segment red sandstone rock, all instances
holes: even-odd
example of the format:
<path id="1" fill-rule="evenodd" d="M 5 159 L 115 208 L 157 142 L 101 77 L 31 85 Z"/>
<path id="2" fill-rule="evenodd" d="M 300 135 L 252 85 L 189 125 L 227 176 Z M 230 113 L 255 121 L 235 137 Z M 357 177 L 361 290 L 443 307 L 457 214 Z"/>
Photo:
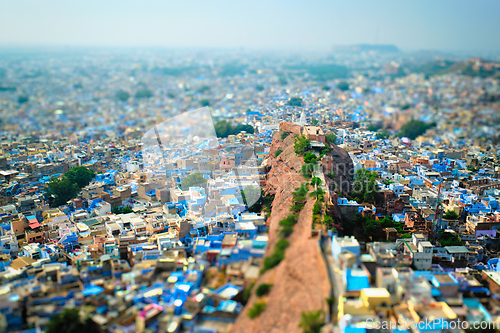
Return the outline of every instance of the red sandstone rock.
<path id="1" fill-rule="evenodd" d="M 317 237 L 311 237 L 312 221 L 312 209 L 315 199 L 308 196 L 307 203 L 300 213 L 293 234 L 289 237 L 290 245 L 287 249 L 284 260 L 276 267 L 261 275 L 256 282 L 254 290 L 262 283 L 274 284 L 269 294 L 259 299 L 253 292 L 247 305 L 229 332 L 281 332 L 286 333 L 303 331 L 298 327 L 302 312 L 313 310 L 320 310 L 327 311 L 327 305 L 326 300 L 329 296 L 330 288 L 330 282 Z M 300 134 L 301 127 L 295 124 L 283 122 L 280 126 L 280 131 L 274 137 L 271 145 L 268 163 L 270 167 L 266 181 L 265 192 L 275 194 L 271 214 L 268 220 L 269 232 L 269 241 L 266 251 L 266 257 L 274 251 L 274 245 L 280 239 L 278 222 L 291 214 L 289 209 L 292 204 L 292 191 L 306 181 L 300 173 L 303 162 L 303 158 L 294 154 L 294 136 Z M 254 319 L 250 319 L 247 314 L 252 305 L 258 301 L 263 301 L 267 303 L 266 310 Z M 345 151 L 335 146 L 331 153 L 336 162 L 345 162 L 352 167 L 352 162 Z M 283 131 L 291 133 L 283 140 L 280 138 Z M 276 158 L 275 152 L 279 149 L 284 151 Z"/>

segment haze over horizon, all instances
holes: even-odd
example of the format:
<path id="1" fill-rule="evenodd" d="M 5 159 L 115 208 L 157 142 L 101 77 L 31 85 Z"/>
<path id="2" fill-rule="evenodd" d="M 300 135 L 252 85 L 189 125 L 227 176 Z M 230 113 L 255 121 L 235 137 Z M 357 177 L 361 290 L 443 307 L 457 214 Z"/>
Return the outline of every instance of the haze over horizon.
<path id="1" fill-rule="evenodd" d="M 335 45 L 366 44 L 392 44 L 404 50 L 428 49 L 445 51 L 494 52 L 500 51 L 500 39 L 495 36 L 500 29 L 500 22 L 497 18 L 500 2 L 490 0 L 478 2 L 445 0 L 441 1 L 422 0 L 412 3 L 391 0 L 380 2 L 365 0 L 351 2 L 325 1 L 302 2 L 296 1 L 268 1 L 257 0 L 250 3 L 234 3 L 226 0 L 214 2 L 194 1 L 188 3 L 154 0 L 135 2 L 113 0 L 107 1 L 70 2 L 59 0 L 40 2 L 29 0 L 10 1 L 0 0 L 0 45 L 7 46 L 35 45 L 148 47 L 199 48 L 295 49 L 313 51 L 329 50 Z"/>

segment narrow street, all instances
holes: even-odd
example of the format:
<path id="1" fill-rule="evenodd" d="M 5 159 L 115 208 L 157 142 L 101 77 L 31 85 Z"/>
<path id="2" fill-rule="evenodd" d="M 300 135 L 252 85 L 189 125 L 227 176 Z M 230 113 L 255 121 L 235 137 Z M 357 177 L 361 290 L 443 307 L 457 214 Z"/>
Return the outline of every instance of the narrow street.
<path id="1" fill-rule="evenodd" d="M 331 297 L 335 298 L 333 304 L 331 311 L 330 318 L 330 332 L 340 332 L 338 324 L 338 305 L 339 297 L 344 293 L 344 287 L 342 275 L 342 271 L 338 267 L 338 263 L 333 257 L 331 251 L 331 238 L 327 236 L 322 236 L 322 253 L 325 258 L 328 268 L 328 272 L 331 282 L 333 288 Z"/>

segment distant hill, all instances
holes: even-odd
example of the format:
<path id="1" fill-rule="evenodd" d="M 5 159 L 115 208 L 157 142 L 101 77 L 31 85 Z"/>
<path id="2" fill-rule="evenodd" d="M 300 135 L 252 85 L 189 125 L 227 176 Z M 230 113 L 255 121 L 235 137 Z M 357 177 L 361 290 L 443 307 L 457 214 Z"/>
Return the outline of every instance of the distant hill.
<path id="1" fill-rule="evenodd" d="M 460 72 L 464 75 L 475 77 L 493 77 L 500 78 L 500 63 L 496 62 L 485 61 L 481 59 L 477 58 L 473 58 L 464 63 L 460 68 Z"/>
<path id="2" fill-rule="evenodd" d="M 484 60 L 477 58 L 473 58 L 464 62 L 460 61 L 440 60 L 435 60 L 413 68 L 412 71 L 416 73 L 422 73 L 428 76 L 441 75 L 449 73 L 457 73 L 473 77 L 500 77 L 500 63 L 482 61 Z"/>
<path id="3" fill-rule="evenodd" d="M 462 63 L 448 60 L 435 60 L 430 62 L 429 62 L 413 68 L 412 71 L 416 73 L 420 73 L 424 74 L 428 76 L 440 75 L 452 72 L 459 70 Z"/>
<path id="4" fill-rule="evenodd" d="M 397 46 L 390 44 L 358 44 L 356 45 L 351 45 L 335 46 L 333 50 L 337 52 L 350 52 L 354 53 L 361 52 L 369 52 L 373 51 L 379 53 L 396 53 L 400 52 Z"/>

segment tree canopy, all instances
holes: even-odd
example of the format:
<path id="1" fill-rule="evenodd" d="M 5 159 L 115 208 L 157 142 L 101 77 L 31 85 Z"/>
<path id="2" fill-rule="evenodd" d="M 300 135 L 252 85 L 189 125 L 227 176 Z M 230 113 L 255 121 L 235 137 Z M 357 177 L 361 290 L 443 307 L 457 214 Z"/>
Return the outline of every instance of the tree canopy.
<path id="1" fill-rule="evenodd" d="M 399 233 L 403 232 L 402 224 L 394 221 L 389 217 L 384 217 L 383 219 L 377 220 L 369 216 L 364 216 L 358 212 L 353 219 L 344 221 L 343 225 L 344 233 L 347 235 L 354 235 L 359 238 L 366 241 L 384 241 L 386 238 L 386 232 L 382 229 L 389 228 L 395 228 Z"/>
<path id="2" fill-rule="evenodd" d="M 18 103 L 21 104 L 25 103 L 29 101 L 29 97 L 25 95 L 19 95 L 18 99 Z"/>
<path id="3" fill-rule="evenodd" d="M 311 147 L 310 142 L 306 137 L 302 135 L 303 136 L 296 136 L 295 139 L 294 146 L 294 150 L 297 155 L 300 155 L 304 153 L 305 152 L 309 151 Z"/>
<path id="4" fill-rule="evenodd" d="M 46 333 L 58 333 L 62 332 L 69 333 L 97 333 L 101 332 L 98 325 L 91 319 L 87 318 L 82 320 L 79 314 L 79 310 L 75 308 L 67 309 L 60 313 L 53 315 L 48 323 Z"/>
<path id="5" fill-rule="evenodd" d="M 318 161 L 318 157 L 312 152 L 306 152 L 303 157 L 305 163 L 316 163 Z"/>
<path id="6" fill-rule="evenodd" d="M 65 177 L 61 178 L 57 178 L 53 177 L 48 183 L 46 189 L 46 193 L 50 196 L 55 197 L 51 204 L 52 207 L 57 207 L 66 204 L 70 200 L 76 197 L 79 191 L 79 189 L 76 183 L 72 183 Z"/>
<path id="7" fill-rule="evenodd" d="M 207 99 L 201 99 L 200 101 L 200 105 L 203 107 L 210 106 L 210 101 Z"/>
<path id="8" fill-rule="evenodd" d="M 181 187 L 183 191 L 187 191 L 191 187 L 205 187 L 207 183 L 207 179 L 203 178 L 203 175 L 199 172 L 195 172 L 183 178 L 181 182 Z"/>
<path id="9" fill-rule="evenodd" d="M 321 184 L 322 180 L 318 177 L 313 177 L 311 180 L 311 185 L 314 186 L 318 185 L 319 186 Z"/>
<path id="10" fill-rule="evenodd" d="M 153 96 L 152 92 L 148 89 L 140 89 L 142 90 L 138 90 L 135 95 L 135 98 L 139 99 L 144 98 L 149 98 Z"/>
<path id="11" fill-rule="evenodd" d="M 462 246 L 463 244 L 458 235 L 455 233 L 445 231 L 441 231 L 438 238 L 438 242 L 444 247 L 445 246 Z"/>
<path id="12" fill-rule="evenodd" d="M 81 189 L 89 184 L 94 177 L 94 171 L 82 166 L 77 166 L 65 173 L 62 178 L 52 178 L 48 183 L 45 189 L 46 193 L 49 197 L 53 197 L 52 207 L 57 207 L 66 204 L 70 200 L 76 197 Z"/>
<path id="13" fill-rule="evenodd" d="M 271 209 L 271 205 L 273 201 L 274 197 L 269 195 L 265 195 L 264 191 L 259 187 L 253 186 L 248 184 L 241 192 L 242 197 L 243 201 L 248 207 L 248 211 L 258 213 L 265 209 L 265 210 L 270 211 Z"/>
<path id="14" fill-rule="evenodd" d="M 127 101 L 129 99 L 130 95 L 127 91 L 121 90 L 120 90 L 116 93 L 116 97 L 121 101 Z"/>
<path id="15" fill-rule="evenodd" d="M 377 197 L 376 195 L 379 188 L 376 181 L 378 177 L 377 173 L 368 171 L 365 167 L 356 171 L 356 178 L 354 182 L 353 181 L 354 186 L 351 194 L 351 198 L 359 203 L 365 202 L 370 203 L 375 203 Z"/>
<path id="16" fill-rule="evenodd" d="M 442 217 L 443 218 L 449 220 L 456 220 L 460 217 L 459 216 L 456 212 L 452 211 L 445 211 L 445 212 Z"/>
<path id="17" fill-rule="evenodd" d="M 113 207 L 112 209 L 112 213 L 115 214 L 125 214 L 132 213 L 133 211 L 129 206 L 125 206 L 123 207 Z"/>
<path id="18" fill-rule="evenodd" d="M 377 139 L 379 139 L 384 140 L 389 138 L 390 137 L 390 133 L 387 129 L 383 129 L 379 131 L 375 134 L 375 135 Z"/>
<path id="19" fill-rule="evenodd" d="M 329 133 L 325 135 L 325 138 L 327 142 L 331 144 L 335 144 L 336 140 L 336 135 L 332 133 Z"/>
<path id="20" fill-rule="evenodd" d="M 293 97 L 288 100 L 287 105 L 292 106 L 303 106 L 303 101 L 301 97 Z"/>
<path id="21" fill-rule="evenodd" d="M 230 135 L 234 135 L 238 134 L 243 131 L 247 133 L 252 134 L 254 133 L 254 129 L 251 125 L 245 124 L 239 124 L 233 128 L 232 124 L 225 120 L 222 120 L 217 122 L 214 125 L 217 137 L 224 138 L 229 136 Z"/>
<path id="22" fill-rule="evenodd" d="M 430 128 L 434 127 L 437 124 L 433 123 L 429 124 L 418 120 L 412 120 L 402 126 L 400 131 L 398 135 L 398 137 L 407 137 L 412 140 L 416 139 L 418 136 L 422 135 Z"/>
<path id="23" fill-rule="evenodd" d="M 76 183 L 80 189 L 86 186 L 91 182 L 95 175 L 94 171 L 87 168 L 83 166 L 77 166 L 65 173 L 65 177 L 72 183 Z"/>
<path id="24" fill-rule="evenodd" d="M 337 88 L 340 90 L 345 91 L 349 90 L 349 83 L 345 81 L 342 81 L 337 84 Z"/>
<path id="25" fill-rule="evenodd" d="M 324 315 L 322 310 L 315 311 L 310 311 L 301 313 L 301 318 L 299 323 L 299 327 L 302 328 L 304 333 L 317 333 L 321 332 L 321 327 L 325 325 L 325 320 Z"/>

